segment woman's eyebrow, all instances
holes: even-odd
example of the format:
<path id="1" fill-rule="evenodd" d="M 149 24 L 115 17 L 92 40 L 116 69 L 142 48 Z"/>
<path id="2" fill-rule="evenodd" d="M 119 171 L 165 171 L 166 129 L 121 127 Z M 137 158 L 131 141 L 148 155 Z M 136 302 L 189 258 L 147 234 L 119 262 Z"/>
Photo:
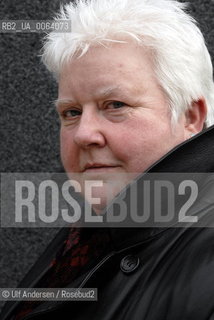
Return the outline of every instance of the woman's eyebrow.
<path id="1" fill-rule="evenodd" d="M 95 91 L 95 95 L 104 97 L 104 98 L 116 93 L 121 92 L 123 91 L 121 87 L 122 86 L 109 86 L 111 87 L 101 88 L 103 89 L 98 89 L 96 93 Z"/>
<path id="2" fill-rule="evenodd" d="M 71 99 L 57 99 L 53 101 L 53 103 L 57 110 L 58 110 L 62 107 L 66 105 L 74 103 L 75 102 Z"/>
<path id="3" fill-rule="evenodd" d="M 99 97 L 106 98 L 112 95 L 120 94 L 125 96 L 129 90 L 128 88 L 123 88 L 122 86 L 116 85 L 117 86 L 112 86 L 96 90 L 94 93 L 94 97 Z M 75 103 L 74 100 L 70 99 L 57 99 L 53 101 L 53 104 L 56 108 L 58 110 L 66 105 Z"/>

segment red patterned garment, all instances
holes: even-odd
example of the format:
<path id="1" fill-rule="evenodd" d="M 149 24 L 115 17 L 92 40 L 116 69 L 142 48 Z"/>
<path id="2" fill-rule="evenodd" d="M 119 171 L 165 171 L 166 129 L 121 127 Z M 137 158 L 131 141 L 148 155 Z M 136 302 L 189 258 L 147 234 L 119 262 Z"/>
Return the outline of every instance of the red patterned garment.
<path id="1" fill-rule="evenodd" d="M 46 273 L 36 285 L 37 288 L 62 288 L 67 286 L 82 272 L 83 268 L 86 269 L 87 265 L 105 254 L 106 250 L 109 246 L 110 240 L 107 232 L 102 229 L 88 229 L 72 228 L 69 233 L 68 237 L 52 262 L 51 261 L 50 267 Z M 21 303 L 20 303 L 16 309 L 13 320 L 20 320 L 27 315 L 34 309 L 42 303 L 42 301 L 26 301 Z"/>

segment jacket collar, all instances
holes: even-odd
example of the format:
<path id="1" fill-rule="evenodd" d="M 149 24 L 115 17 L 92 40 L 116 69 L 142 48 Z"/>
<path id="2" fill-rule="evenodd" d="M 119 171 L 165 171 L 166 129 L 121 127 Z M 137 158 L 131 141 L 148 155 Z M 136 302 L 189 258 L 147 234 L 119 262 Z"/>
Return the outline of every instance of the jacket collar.
<path id="1" fill-rule="evenodd" d="M 213 159 L 214 149 L 214 126 L 213 126 L 177 146 L 168 153 L 147 170 L 145 173 L 140 175 L 137 180 L 138 187 L 142 183 L 148 173 L 203 173 L 214 172 L 214 163 Z M 168 227 L 146 227 L 142 228 L 108 228 L 109 235 L 113 246 L 116 251 L 119 251 L 135 245 L 139 243 L 145 242 L 154 237 L 167 230 Z M 125 197 L 125 203 L 129 202 L 128 196 Z M 139 187 L 137 190 L 141 190 Z M 130 214 L 129 210 L 128 214 Z"/>

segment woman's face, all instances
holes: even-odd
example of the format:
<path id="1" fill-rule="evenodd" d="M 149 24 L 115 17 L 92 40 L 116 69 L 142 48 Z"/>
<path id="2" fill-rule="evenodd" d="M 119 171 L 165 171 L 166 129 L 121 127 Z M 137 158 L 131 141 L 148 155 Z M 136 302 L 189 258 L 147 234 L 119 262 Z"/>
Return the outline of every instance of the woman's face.
<path id="1" fill-rule="evenodd" d="M 79 180 L 83 194 L 85 189 L 83 180 L 98 180 L 103 182 L 103 187 L 95 188 L 93 195 L 101 199 L 100 206 L 104 207 L 106 203 L 105 197 L 107 181 L 113 179 L 119 182 L 120 187 L 116 187 L 113 193 L 113 197 L 119 192 L 119 188 L 130 182 L 132 178 L 144 171 L 172 148 L 189 137 L 185 124 L 185 117 L 181 116 L 176 126 L 172 129 L 170 113 L 166 97 L 158 83 L 154 73 L 154 68 L 148 52 L 134 43 L 123 44 L 115 43 L 107 48 L 100 46 L 91 48 L 83 57 L 74 59 L 64 67 L 60 75 L 57 107 L 61 120 L 61 157 L 65 170 L 69 173 L 78 173 Z"/>

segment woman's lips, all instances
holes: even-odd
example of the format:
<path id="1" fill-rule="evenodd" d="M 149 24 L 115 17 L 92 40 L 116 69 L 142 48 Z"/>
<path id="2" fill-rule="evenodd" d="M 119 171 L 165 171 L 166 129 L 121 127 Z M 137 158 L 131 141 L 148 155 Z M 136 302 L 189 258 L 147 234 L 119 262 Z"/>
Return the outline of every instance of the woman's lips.
<path id="1" fill-rule="evenodd" d="M 96 165 L 94 166 L 89 166 L 85 168 L 84 172 L 98 172 L 96 173 L 101 172 L 107 172 L 111 171 L 110 172 L 115 170 L 115 169 L 119 167 L 120 166 L 102 165 Z"/>

